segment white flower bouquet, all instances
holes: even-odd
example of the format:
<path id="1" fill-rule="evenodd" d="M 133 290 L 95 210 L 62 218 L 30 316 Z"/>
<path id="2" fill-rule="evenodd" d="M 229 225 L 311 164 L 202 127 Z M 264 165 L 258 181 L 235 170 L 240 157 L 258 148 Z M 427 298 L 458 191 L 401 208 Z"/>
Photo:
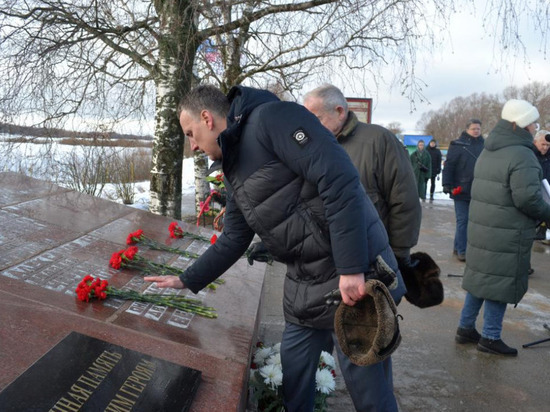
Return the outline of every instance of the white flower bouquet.
<path id="1" fill-rule="evenodd" d="M 250 386 L 252 390 L 252 399 L 256 403 L 258 411 L 265 412 L 277 412 L 284 411 L 282 391 L 282 384 L 283 374 L 280 355 L 280 342 L 272 346 L 267 346 L 260 342 L 256 346 L 251 366 L 250 381 Z M 320 357 L 316 378 L 315 412 L 327 412 L 327 399 L 335 389 L 335 361 L 330 353 L 323 351 Z"/>

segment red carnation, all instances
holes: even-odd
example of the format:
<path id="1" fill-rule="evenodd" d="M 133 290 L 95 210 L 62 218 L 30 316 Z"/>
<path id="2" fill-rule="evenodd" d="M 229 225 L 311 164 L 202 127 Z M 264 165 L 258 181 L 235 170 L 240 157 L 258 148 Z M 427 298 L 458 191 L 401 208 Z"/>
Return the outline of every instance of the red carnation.
<path id="1" fill-rule="evenodd" d="M 462 191 L 462 187 L 460 186 L 457 187 L 452 190 L 452 195 L 455 196 L 461 193 Z"/>
<path id="2" fill-rule="evenodd" d="M 90 298 L 96 298 L 99 300 L 103 300 L 107 298 L 107 292 L 108 282 L 105 280 L 101 280 L 99 277 L 95 279 L 90 275 L 86 275 L 83 279 L 78 285 L 75 291 L 79 300 L 89 302 Z"/>
<path id="3" fill-rule="evenodd" d="M 169 226 L 170 237 L 173 238 L 182 238 L 183 236 L 183 231 L 179 226 L 177 222 L 172 222 Z"/>
<path id="4" fill-rule="evenodd" d="M 210 239 L 210 243 L 213 244 L 217 241 L 218 238 L 216 234 L 213 234 L 211 238 Z"/>
<path id="5" fill-rule="evenodd" d="M 120 269 L 122 262 L 122 253 L 124 253 L 124 250 L 120 250 L 122 251 L 115 252 L 113 253 L 109 262 L 110 266 L 111 266 L 115 269 Z"/>
<path id="6" fill-rule="evenodd" d="M 129 260 L 133 260 L 138 251 L 138 248 L 135 246 L 131 246 L 129 247 L 123 251 L 123 256 Z"/>
<path id="7" fill-rule="evenodd" d="M 127 238 L 126 243 L 127 245 L 131 245 L 139 242 L 144 239 L 143 231 L 142 229 L 138 229 L 138 230 L 134 232 L 129 234 Z"/>

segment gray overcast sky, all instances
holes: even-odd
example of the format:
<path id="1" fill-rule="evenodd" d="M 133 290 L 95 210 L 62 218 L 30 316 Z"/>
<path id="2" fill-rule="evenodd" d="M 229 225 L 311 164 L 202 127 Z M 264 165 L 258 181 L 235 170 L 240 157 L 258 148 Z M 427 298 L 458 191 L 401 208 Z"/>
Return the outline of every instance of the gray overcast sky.
<path id="1" fill-rule="evenodd" d="M 386 125 L 393 121 L 400 122 L 406 133 L 415 132 L 415 127 L 422 114 L 430 110 L 437 110 L 443 104 L 459 96 L 465 97 L 475 93 L 499 94 L 510 85 L 522 86 L 533 81 L 550 82 L 550 67 L 546 58 L 539 52 L 543 48 L 540 36 L 533 27 L 525 27 L 528 22 L 524 21 L 521 35 L 527 49 L 529 64 L 526 63 L 521 53 L 516 57 L 509 55 L 502 57 L 498 48 L 493 43 L 494 39 L 484 32 L 480 19 L 475 17 L 471 10 L 455 14 L 451 20 L 449 28 L 451 39 L 428 56 L 420 57 L 417 75 L 429 85 L 423 92 L 429 103 L 416 103 L 416 111 L 412 113 L 409 102 L 396 87 L 393 91 L 381 84 L 376 96 L 363 96 L 374 98 L 373 123 Z M 346 85 L 339 85 L 346 95 L 358 97 L 354 92 L 346 90 Z"/>

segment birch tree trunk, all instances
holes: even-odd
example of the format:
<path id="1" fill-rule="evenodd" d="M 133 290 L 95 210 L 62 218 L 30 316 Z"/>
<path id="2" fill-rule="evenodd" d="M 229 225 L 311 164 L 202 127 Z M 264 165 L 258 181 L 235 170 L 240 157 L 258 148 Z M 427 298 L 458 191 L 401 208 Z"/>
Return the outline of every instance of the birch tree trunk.
<path id="1" fill-rule="evenodd" d="M 150 188 L 150 211 L 154 213 L 181 219 L 181 201 L 183 148 L 184 138 L 177 115 L 177 105 L 182 96 L 189 90 L 192 82 L 192 70 L 194 58 L 199 43 L 196 37 L 196 28 L 192 15 L 192 9 L 188 0 L 155 0 L 154 4 L 160 20 L 159 54 L 155 71 L 156 100 L 155 133 L 152 155 L 152 164 Z"/>
<path id="2" fill-rule="evenodd" d="M 208 168 L 208 158 L 205 154 L 197 151 L 194 155 L 194 162 L 195 184 L 195 206 L 197 211 L 200 210 L 200 202 L 205 200 L 209 196 L 210 192 L 210 186 L 206 179 Z"/>

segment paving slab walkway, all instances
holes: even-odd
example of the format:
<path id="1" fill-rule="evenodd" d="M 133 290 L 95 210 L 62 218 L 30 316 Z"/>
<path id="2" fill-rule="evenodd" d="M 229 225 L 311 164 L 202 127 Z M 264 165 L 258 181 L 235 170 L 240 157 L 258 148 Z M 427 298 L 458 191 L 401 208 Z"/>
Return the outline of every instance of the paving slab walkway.
<path id="1" fill-rule="evenodd" d="M 455 222 L 453 203 L 448 200 L 437 200 L 432 203 L 423 203 L 423 219 L 419 243 L 414 250 L 428 252 L 441 268 L 441 278 L 445 288 L 445 300 L 439 307 L 420 309 L 403 300 L 398 309 L 403 318 L 401 325 L 403 340 L 401 346 L 393 356 L 395 392 L 402 412 L 447 411 L 451 412 L 481 411 L 540 412 L 550 410 L 550 341 L 524 350 L 521 345 L 550 337 L 550 333 L 542 326 L 546 323 L 550 325 L 550 246 L 535 241 L 532 252 L 532 267 L 536 270 L 530 278 L 529 291 L 517 307 L 509 305 L 504 320 L 503 339 L 510 345 L 519 349 L 519 355 L 515 358 L 507 358 L 478 352 L 473 345 L 458 345 L 453 341 L 465 293 L 461 287 L 461 280 L 464 264 L 452 256 Z M 284 274 L 284 265 L 277 264 L 267 268 L 264 285 L 261 312 L 260 339 L 272 343 L 280 341 L 284 325 L 281 306 Z M 340 378 L 334 397 L 330 399 L 330 411 L 341 412 L 355 410 Z"/>

